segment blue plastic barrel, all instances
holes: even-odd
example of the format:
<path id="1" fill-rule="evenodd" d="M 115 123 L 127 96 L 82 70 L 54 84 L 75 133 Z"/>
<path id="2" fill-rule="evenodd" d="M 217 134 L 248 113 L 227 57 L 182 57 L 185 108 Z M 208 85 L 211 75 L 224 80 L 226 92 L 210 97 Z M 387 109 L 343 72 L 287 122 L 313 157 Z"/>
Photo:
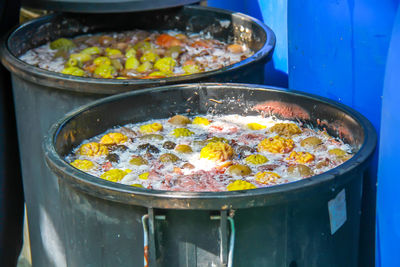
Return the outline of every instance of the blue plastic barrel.
<path id="1" fill-rule="evenodd" d="M 400 266 L 400 187 L 399 160 L 398 162 L 400 147 L 399 139 L 400 135 L 400 117 L 399 113 L 400 109 L 400 8 L 398 8 L 388 55 L 382 104 L 382 112 L 378 175 L 377 212 L 378 223 L 377 232 L 378 241 L 377 244 L 377 267 L 385 267 Z"/>
<path id="2" fill-rule="evenodd" d="M 0 64 L 0 266 L 16 266 L 18 257 L 22 244 L 22 227 L 24 202 L 22 186 L 22 181 L 20 171 L 19 158 L 15 120 L 10 79 L 8 71 Z M 9 0 L 11 1 L 0 1 L 0 37 L 15 24 L 18 23 L 19 5 L 19 1 Z"/>
<path id="3" fill-rule="evenodd" d="M 288 0 L 288 45 L 289 67 L 289 88 L 308 92 L 327 97 L 351 106 L 367 117 L 379 132 L 381 113 L 381 100 L 386 60 L 392 28 L 398 1 L 354 0 L 319 1 L 308 1 Z M 375 153 L 375 162 L 366 177 L 363 187 L 363 204 L 361 216 L 360 257 L 359 266 L 374 266 L 375 245 L 375 213 L 376 191 L 377 153 Z"/>
<path id="4" fill-rule="evenodd" d="M 276 36 L 276 45 L 272 59 L 266 66 L 265 71 L 265 84 L 288 88 L 288 60 L 287 19 L 287 0 L 249 0 L 245 1 L 241 0 L 232 0 L 228 1 L 224 0 L 208 0 L 207 3 L 208 6 L 216 7 L 244 13 L 254 17 L 262 21 L 272 29 Z"/>

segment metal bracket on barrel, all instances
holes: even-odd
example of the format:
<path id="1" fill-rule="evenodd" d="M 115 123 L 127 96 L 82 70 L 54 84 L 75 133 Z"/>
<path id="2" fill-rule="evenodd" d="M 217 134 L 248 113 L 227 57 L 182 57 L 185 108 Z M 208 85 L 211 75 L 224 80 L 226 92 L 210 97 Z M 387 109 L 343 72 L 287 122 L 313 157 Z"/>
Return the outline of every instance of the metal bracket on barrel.
<path id="1" fill-rule="evenodd" d="M 154 215 L 154 211 L 153 207 L 148 209 L 148 214 L 143 215 L 142 217 L 142 221 L 144 236 L 144 267 L 155 266 L 156 260 L 156 253 L 154 233 L 155 233 L 155 227 L 154 220 L 156 219 L 160 220 L 164 220 L 166 219 L 165 215 Z"/>
<path id="2" fill-rule="evenodd" d="M 220 220 L 220 228 L 219 230 L 221 243 L 220 250 L 220 259 L 222 266 L 232 267 L 233 263 L 234 246 L 236 233 L 235 232 L 234 219 L 230 216 L 227 215 L 227 212 L 228 211 L 224 210 L 220 212 L 220 215 L 214 216 L 210 216 L 211 221 L 212 220 Z M 227 221 L 229 221 L 230 227 L 229 243 L 229 247 L 227 247 L 227 241 L 228 237 L 227 228 Z"/>

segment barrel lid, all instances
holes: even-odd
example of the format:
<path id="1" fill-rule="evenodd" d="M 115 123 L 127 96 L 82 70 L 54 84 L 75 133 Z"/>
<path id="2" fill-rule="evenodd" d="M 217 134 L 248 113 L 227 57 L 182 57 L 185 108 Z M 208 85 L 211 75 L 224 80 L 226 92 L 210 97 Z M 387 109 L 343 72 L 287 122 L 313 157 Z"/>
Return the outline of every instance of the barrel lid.
<path id="1" fill-rule="evenodd" d="M 181 6 L 200 2 L 200 0 L 22 0 L 22 5 L 26 7 L 56 11 L 64 12 L 85 13 L 113 13 L 137 11 L 152 10 Z"/>

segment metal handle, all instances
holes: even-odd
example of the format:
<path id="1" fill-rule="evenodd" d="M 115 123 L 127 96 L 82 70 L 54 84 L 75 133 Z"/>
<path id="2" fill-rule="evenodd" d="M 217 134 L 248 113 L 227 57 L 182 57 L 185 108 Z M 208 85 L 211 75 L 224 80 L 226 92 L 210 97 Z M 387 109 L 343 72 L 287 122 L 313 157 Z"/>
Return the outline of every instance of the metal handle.
<path id="1" fill-rule="evenodd" d="M 235 242 L 235 230 L 234 219 L 231 217 L 226 218 L 229 220 L 230 224 L 231 231 L 230 234 L 229 250 L 228 257 L 228 262 L 227 267 L 232 267 L 233 263 L 234 244 Z"/>
<path id="2" fill-rule="evenodd" d="M 220 216 L 211 216 L 210 219 L 213 220 L 221 220 L 221 240 L 224 232 L 223 226 L 226 226 L 226 220 L 230 221 L 229 222 L 230 230 L 229 240 L 228 259 L 226 266 L 231 267 L 233 266 L 233 259 L 234 251 L 235 235 L 236 235 L 235 228 L 234 219 L 231 217 L 226 215 L 226 211 L 222 211 Z M 142 215 L 142 221 L 144 236 L 144 267 L 149 267 L 149 229 L 148 224 L 149 218 L 149 214 Z M 223 263 L 224 245 L 222 245 L 223 242 L 221 242 L 221 262 Z M 167 218 L 163 215 L 159 215 L 155 217 L 154 215 L 155 219 L 164 220 Z"/>
<path id="3" fill-rule="evenodd" d="M 148 220 L 149 216 L 150 215 L 146 214 L 142 216 L 142 223 L 144 235 L 144 267 L 148 267 L 148 249 L 149 251 L 148 244 L 148 234 L 149 236 L 148 229 Z"/>
<path id="4" fill-rule="evenodd" d="M 210 219 L 213 220 L 221 220 L 221 228 L 225 225 L 224 219 L 228 220 L 229 222 L 230 230 L 229 243 L 228 256 L 228 260 L 226 266 L 228 267 L 232 267 L 233 265 L 234 246 L 236 233 L 235 232 L 235 227 L 234 220 L 231 216 L 226 216 L 226 213 L 221 213 L 222 216 L 211 216 Z M 223 258 L 224 251 L 222 241 L 221 244 L 221 261 L 223 264 L 224 256 Z M 221 240 L 223 240 L 222 236 L 224 231 L 221 229 Z"/>
<path id="5" fill-rule="evenodd" d="M 153 211 L 151 210 L 149 210 L 149 214 L 146 214 L 142 216 L 142 223 L 144 235 L 144 267 L 148 267 L 149 265 L 149 217 L 153 215 Z M 163 215 L 157 215 L 153 218 L 160 220 L 164 220 L 167 218 Z M 153 258 L 152 263 L 153 261 L 155 256 L 155 249 L 153 244 L 153 249 L 152 253 Z M 154 234 L 154 231 L 151 232 Z M 153 262 L 153 265 L 152 266 L 155 264 Z"/>

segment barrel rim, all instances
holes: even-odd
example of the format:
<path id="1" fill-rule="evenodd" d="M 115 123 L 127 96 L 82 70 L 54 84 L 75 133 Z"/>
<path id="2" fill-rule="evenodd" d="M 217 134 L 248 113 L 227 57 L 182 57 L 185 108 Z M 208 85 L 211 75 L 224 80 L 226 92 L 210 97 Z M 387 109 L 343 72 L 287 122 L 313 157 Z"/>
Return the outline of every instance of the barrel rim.
<path id="1" fill-rule="evenodd" d="M 46 162 L 50 168 L 60 179 L 64 179 L 77 189 L 97 197 L 127 204 L 138 205 L 154 208 L 195 209 L 212 209 L 216 210 L 225 209 L 246 208 L 269 205 L 279 202 L 290 200 L 291 196 L 281 193 L 290 192 L 306 193 L 312 187 L 323 185 L 333 193 L 341 188 L 347 181 L 356 178 L 355 174 L 360 167 L 364 169 L 375 148 L 377 140 L 376 132 L 372 125 L 363 115 L 349 107 L 335 101 L 325 98 L 302 92 L 275 87 L 259 85 L 226 83 L 227 84 L 211 83 L 200 83 L 158 87 L 147 90 L 139 90 L 104 98 L 83 106 L 71 112 L 52 126 L 45 138 L 43 144 Z M 227 87 L 234 89 L 246 89 L 270 91 L 296 95 L 331 105 L 349 115 L 363 128 L 365 139 L 358 152 L 350 159 L 344 163 L 324 173 L 299 181 L 259 189 L 224 192 L 184 192 L 143 189 L 115 183 L 103 180 L 74 168 L 60 157 L 56 150 L 54 145 L 57 135 L 61 128 L 76 116 L 89 109 L 106 103 L 148 92 L 161 92 L 174 88 L 180 90 L 191 89 L 195 87 L 200 88 Z M 346 177 L 335 178 L 345 173 L 349 173 Z"/>
<path id="2" fill-rule="evenodd" d="M 23 6 L 38 9 L 50 10 L 60 12 L 89 13 L 118 13 L 126 11 L 142 11 L 153 10 L 176 7 L 179 6 L 198 3 L 201 0 L 170 1 L 155 1 L 157 0 L 147 1 L 130 0 L 122 1 L 99 1 L 95 2 L 91 1 L 68 1 L 64 0 L 58 1 L 27 1 L 23 1 Z"/>
<path id="3" fill-rule="evenodd" d="M 259 20 L 250 16 L 240 13 L 211 7 L 195 6 L 185 6 L 177 8 L 185 12 L 189 12 L 194 10 L 202 12 L 213 12 L 227 15 L 247 21 L 263 30 L 266 36 L 266 40 L 262 47 L 250 57 L 242 61 L 216 70 L 189 75 L 157 79 L 148 79 L 126 80 L 112 79 L 92 78 L 73 76 L 50 71 L 28 64 L 21 60 L 12 53 L 9 47 L 9 42 L 13 35 L 29 26 L 37 24 L 40 25 L 51 21 L 52 19 L 63 15 L 62 13 L 56 13 L 44 16 L 30 21 L 16 28 L 3 37 L 0 47 L 1 60 L 4 66 L 12 73 L 26 80 L 53 88 L 58 89 L 75 92 L 107 95 L 125 92 L 132 90 L 132 86 L 145 87 L 155 87 L 172 84 L 180 83 L 195 82 L 201 79 L 214 77 L 223 74 L 225 75 L 231 72 L 237 71 L 260 62 L 267 61 L 271 58 L 275 47 L 276 39 L 274 32 L 269 27 Z"/>

